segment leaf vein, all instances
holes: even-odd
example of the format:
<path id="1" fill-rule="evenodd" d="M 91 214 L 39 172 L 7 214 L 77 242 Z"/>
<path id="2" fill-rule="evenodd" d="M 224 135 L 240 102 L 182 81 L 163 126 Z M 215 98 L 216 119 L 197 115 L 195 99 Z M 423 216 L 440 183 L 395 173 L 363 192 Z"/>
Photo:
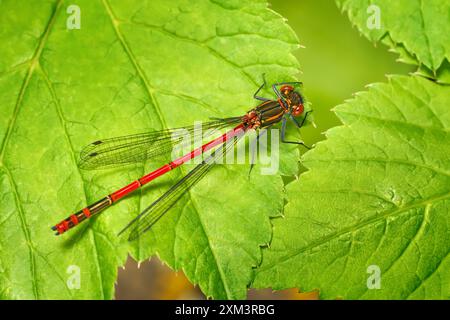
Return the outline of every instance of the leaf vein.
<path id="1" fill-rule="evenodd" d="M 12 175 L 8 168 L 3 164 L 3 167 L 6 173 L 11 184 L 13 195 L 14 193 L 15 200 L 19 215 L 21 229 L 25 237 L 27 246 L 29 250 L 30 268 L 30 272 L 32 279 L 32 286 L 33 292 L 35 299 L 39 300 L 39 293 L 37 279 L 36 266 L 36 262 L 34 250 L 28 225 L 26 221 L 25 215 L 17 188 Z"/>
<path id="2" fill-rule="evenodd" d="M 449 133 L 450 129 L 444 128 L 439 128 L 417 124 L 409 122 L 405 122 L 403 121 L 384 118 L 374 116 L 370 116 L 366 114 L 363 114 L 346 111 L 337 110 L 337 113 L 357 116 L 361 118 L 370 119 L 383 122 L 387 122 L 399 125 L 401 125 L 414 129 L 429 130 L 442 132 Z"/>
<path id="3" fill-rule="evenodd" d="M 190 190 L 188 190 L 188 192 L 190 200 L 199 219 L 200 225 L 207 240 L 209 249 L 217 267 L 223 286 L 226 292 L 228 298 L 232 298 L 232 295 L 226 281 L 226 277 L 219 263 L 213 247 L 211 244 L 210 238 L 203 221 L 200 212 L 196 203 L 191 194 Z"/>
<path id="4" fill-rule="evenodd" d="M 413 162 L 409 160 L 397 159 L 372 158 L 349 159 L 343 158 L 335 158 L 331 161 L 338 162 L 376 162 L 388 164 L 389 163 L 395 163 L 410 166 L 418 167 L 422 168 L 427 169 L 441 175 L 445 176 L 450 177 L 450 172 L 443 170 L 435 168 L 429 165 Z M 329 160 L 325 159 L 314 159 L 314 162 L 329 162 Z"/>
<path id="5" fill-rule="evenodd" d="M 234 62 L 230 60 L 216 50 L 212 48 L 205 43 L 197 40 L 186 37 L 181 36 L 161 27 L 148 24 L 144 23 L 140 23 L 132 22 L 128 21 L 127 23 L 131 24 L 140 25 L 160 32 L 167 35 L 196 45 L 203 48 L 207 49 L 208 51 L 219 59 L 228 64 L 241 74 L 246 78 L 253 84 L 258 87 L 258 85 L 254 79 L 246 72 L 242 70 L 243 66 L 240 66 Z"/>
<path id="6" fill-rule="evenodd" d="M 58 117 L 63 128 L 64 135 L 66 142 L 70 148 L 71 153 L 71 157 L 74 162 L 75 166 L 83 186 L 84 197 L 86 203 L 88 200 L 86 185 L 83 176 L 77 164 L 77 157 L 72 143 L 66 126 L 66 123 L 61 106 L 53 86 L 44 69 L 38 64 L 38 69 L 40 70 L 43 77 L 47 85 L 51 95 L 54 101 Z M 97 268 L 100 280 L 102 296 L 105 298 L 102 277 L 103 279 L 102 272 L 98 259 L 95 237 L 95 230 L 92 230 L 93 234 L 94 241 L 93 241 L 95 252 L 95 256 Z M 94 229 L 95 223 L 93 227 Z"/>
<path id="7" fill-rule="evenodd" d="M 423 200 L 394 210 L 389 210 L 384 213 L 379 215 L 375 215 L 365 220 L 355 224 L 342 229 L 339 231 L 329 235 L 321 238 L 307 245 L 297 249 L 293 251 L 293 252 L 282 257 L 277 261 L 271 263 L 260 269 L 262 271 L 269 269 L 275 264 L 287 261 L 302 253 L 306 251 L 322 245 L 340 237 L 344 235 L 355 231 L 361 229 L 366 226 L 387 218 L 407 211 L 413 209 L 418 208 L 437 201 L 445 200 L 450 198 L 450 193 L 445 193 L 447 194 L 440 195 Z"/>
<path id="8" fill-rule="evenodd" d="M 39 60 L 43 49 L 44 48 L 50 32 L 55 22 L 57 15 L 62 4 L 62 0 L 59 0 L 57 3 L 53 13 L 40 40 L 32 59 L 26 76 L 20 90 L 13 112 L 13 114 L 9 122 L 5 136 L 5 137 L 0 147 L 0 162 L 2 161 L 4 156 L 7 144 L 8 143 L 15 125 L 20 106 L 22 102 L 35 68 L 36 64 Z"/>

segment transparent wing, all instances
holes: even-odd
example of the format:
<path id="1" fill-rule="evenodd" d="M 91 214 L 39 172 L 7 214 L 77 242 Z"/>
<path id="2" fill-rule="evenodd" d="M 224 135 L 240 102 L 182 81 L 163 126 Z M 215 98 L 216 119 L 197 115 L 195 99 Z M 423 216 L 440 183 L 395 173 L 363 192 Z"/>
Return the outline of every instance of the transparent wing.
<path id="1" fill-rule="evenodd" d="M 201 126 L 202 130 L 198 130 L 197 126 L 191 126 L 180 128 L 170 129 L 118 137 L 95 141 L 82 149 L 80 156 L 79 167 L 83 169 L 97 169 L 106 168 L 133 163 L 141 162 L 154 157 L 170 153 L 174 145 L 181 147 L 186 147 L 182 144 L 188 144 L 197 139 L 201 139 L 211 135 L 219 130 L 240 122 L 242 117 L 231 117 L 233 118 L 218 119 L 208 122 L 203 123 Z M 187 135 L 190 139 L 186 140 Z"/>
<path id="2" fill-rule="evenodd" d="M 224 158 L 227 153 L 234 149 L 234 147 L 242 135 L 234 137 L 232 142 L 222 144 L 208 157 L 174 185 L 164 194 L 143 211 L 120 231 L 119 235 L 132 227 L 132 231 L 131 231 L 128 239 L 131 241 L 137 238 L 142 234 L 150 229 L 175 203 L 197 182 L 206 175 L 206 174 L 215 163 L 217 159 Z"/>

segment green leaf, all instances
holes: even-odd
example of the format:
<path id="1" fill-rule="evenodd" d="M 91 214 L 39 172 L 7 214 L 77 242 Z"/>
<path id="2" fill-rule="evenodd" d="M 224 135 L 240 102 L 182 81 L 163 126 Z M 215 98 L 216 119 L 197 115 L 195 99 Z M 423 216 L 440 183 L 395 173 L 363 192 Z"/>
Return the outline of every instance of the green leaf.
<path id="1" fill-rule="evenodd" d="M 394 1 L 384 0 L 336 0 L 339 7 L 348 13 L 349 19 L 370 41 L 381 41 L 390 47 L 395 52 L 400 53 L 400 61 L 420 65 L 423 72 L 445 83 L 450 83 L 448 74 L 450 69 L 450 26 L 448 22 L 450 18 L 450 2 L 446 0 L 398 0 Z M 375 8 L 379 8 L 379 25 L 375 25 L 375 19 L 378 12 Z"/>
<path id="2" fill-rule="evenodd" d="M 244 298 L 254 268 L 261 260 L 260 246 L 269 242 L 271 235 L 270 217 L 279 214 L 283 204 L 283 184 L 280 175 L 266 176 L 256 174 L 247 180 L 248 165 L 218 166 L 140 240 L 132 243 L 117 237 L 117 232 L 186 172 L 187 168 L 176 171 L 67 234 L 55 238 L 49 228 L 73 212 L 117 189 L 162 164 L 149 162 L 121 169 L 92 172 L 79 170 L 76 165 L 79 150 L 89 142 L 102 138 L 192 124 L 196 120 L 206 120 L 210 117 L 239 115 L 256 105 L 252 95 L 262 81 L 261 74 L 266 72 L 269 80 L 293 80 L 299 66 L 291 51 L 299 47 L 296 36 L 279 15 L 268 9 L 265 1 L 236 0 L 222 1 L 156 0 L 110 1 L 0 1 L 0 186 L 0 299 L 31 298 L 49 299 L 86 298 L 113 298 L 118 266 L 123 265 L 128 253 L 140 261 L 156 254 L 174 269 L 183 270 L 191 281 L 199 286 L 206 295 L 216 298 Z M 81 15 L 80 29 L 67 29 L 67 20 L 74 12 L 67 9 L 71 5 L 78 5 Z M 286 163 L 280 170 L 287 173 L 295 167 Z M 80 287 L 76 288 L 77 269 L 80 273 Z M 295 160 L 296 149 L 285 155 Z"/>
<path id="3" fill-rule="evenodd" d="M 450 298 L 450 108 L 450 88 L 419 77 L 394 76 L 385 84 L 372 84 L 368 90 L 334 110 L 345 125 L 328 130 L 326 141 L 320 143 L 304 156 L 303 163 L 309 170 L 296 181 L 287 186 L 288 203 L 285 209 L 285 218 L 273 220 L 273 239 L 270 248 L 263 251 L 263 264 L 259 267 L 253 287 L 271 287 L 275 289 L 297 287 L 307 291 L 319 289 L 322 298 L 369 299 L 446 299 Z M 380 289 L 368 289 L 367 282 L 373 281 L 373 269 L 378 267 L 381 272 Z"/>

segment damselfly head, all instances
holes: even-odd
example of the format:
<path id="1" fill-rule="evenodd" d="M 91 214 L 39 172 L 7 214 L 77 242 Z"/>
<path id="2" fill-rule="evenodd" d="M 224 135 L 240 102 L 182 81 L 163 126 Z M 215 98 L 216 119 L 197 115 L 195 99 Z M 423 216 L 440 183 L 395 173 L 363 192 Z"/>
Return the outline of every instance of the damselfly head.
<path id="1" fill-rule="evenodd" d="M 285 85 L 280 88 L 281 93 L 285 101 L 288 105 L 290 111 L 293 116 L 300 116 L 304 111 L 304 101 L 302 95 L 298 92 L 293 87 L 289 85 Z"/>
<path id="2" fill-rule="evenodd" d="M 304 111 L 304 105 L 302 104 L 300 104 L 292 108 L 292 114 L 294 117 L 302 115 Z"/>

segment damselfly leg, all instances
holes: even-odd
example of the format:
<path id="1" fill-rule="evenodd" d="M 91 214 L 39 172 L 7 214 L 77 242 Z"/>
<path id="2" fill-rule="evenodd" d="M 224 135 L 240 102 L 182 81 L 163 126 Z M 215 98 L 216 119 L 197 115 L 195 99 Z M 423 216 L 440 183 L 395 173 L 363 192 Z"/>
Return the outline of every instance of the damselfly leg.
<path id="1" fill-rule="evenodd" d="M 290 114 L 289 115 L 290 119 L 293 121 L 296 126 L 296 127 L 300 129 L 304 124 L 309 114 L 313 112 L 313 110 L 312 110 L 305 112 L 305 115 L 302 120 L 300 124 L 297 120 L 297 119 Z"/>
<path id="2" fill-rule="evenodd" d="M 311 147 L 306 145 L 303 141 L 290 141 L 286 140 L 285 136 L 286 132 L 287 118 L 285 117 L 283 117 L 281 127 L 281 141 L 284 143 L 291 144 L 295 144 L 304 146 L 306 149 L 310 150 L 311 148 Z"/>
<path id="3" fill-rule="evenodd" d="M 265 74 L 262 74 L 263 82 L 263 83 L 254 94 L 253 97 L 254 99 L 266 102 L 266 101 L 270 101 L 270 99 L 259 96 L 258 95 L 261 90 L 266 86 L 266 83 Z"/>
<path id="4" fill-rule="evenodd" d="M 259 144 L 259 140 L 262 136 L 267 134 L 267 132 L 270 127 L 262 129 L 258 132 L 254 142 L 253 143 L 253 147 L 250 148 L 251 155 L 250 159 L 250 166 L 248 174 L 248 179 L 250 179 L 251 173 L 255 165 L 255 161 L 257 149 L 257 147 Z"/>

